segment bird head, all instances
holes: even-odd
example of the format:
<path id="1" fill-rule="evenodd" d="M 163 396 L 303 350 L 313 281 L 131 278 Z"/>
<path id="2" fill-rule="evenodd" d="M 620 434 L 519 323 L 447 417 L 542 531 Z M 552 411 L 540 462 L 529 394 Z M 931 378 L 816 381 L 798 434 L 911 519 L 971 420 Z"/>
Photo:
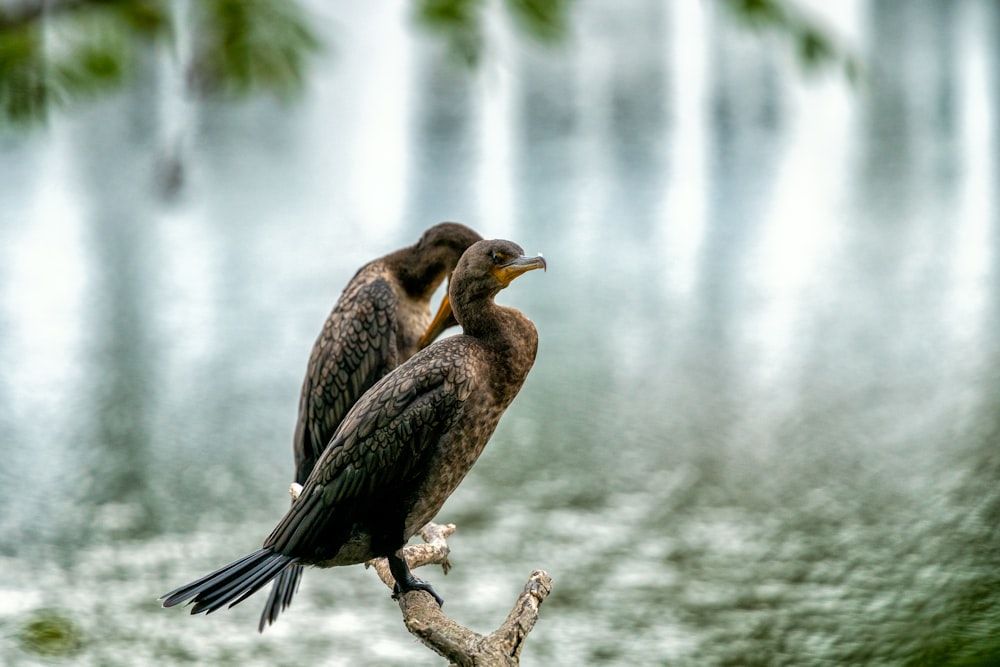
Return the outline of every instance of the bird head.
<path id="1" fill-rule="evenodd" d="M 531 270 L 548 268 L 543 256 L 527 257 L 520 246 L 510 241 L 502 240 L 482 240 L 470 246 L 461 257 L 450 280 L 449 291 L 426 333 L 421 339 L 421 347 L 430 343 L 447 328 L 462 318 L 454 313 L 454 307 L 463 308 L 468 303 L 478 300 L 492 299 L 499 291 L 507 287 L 517 277 Z"/>

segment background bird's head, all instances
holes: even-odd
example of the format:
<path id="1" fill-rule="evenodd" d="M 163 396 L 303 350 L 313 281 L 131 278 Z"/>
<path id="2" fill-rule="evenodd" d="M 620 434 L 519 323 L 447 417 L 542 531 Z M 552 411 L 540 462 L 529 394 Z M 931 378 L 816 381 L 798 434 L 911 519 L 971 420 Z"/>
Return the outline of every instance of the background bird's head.
<path id="1" fill-rule="evenodd" d="M 400 278 L 408 293 L 417 298 L 429 298 L 440 285 L 444 278 L 450 276 L 465 250 L 482 238 L 480 234 L 465 225 L 453 222 L 443 222 L 427 229 L 417 243 L 403 251 L 404 260 L 400 267 Z"/>

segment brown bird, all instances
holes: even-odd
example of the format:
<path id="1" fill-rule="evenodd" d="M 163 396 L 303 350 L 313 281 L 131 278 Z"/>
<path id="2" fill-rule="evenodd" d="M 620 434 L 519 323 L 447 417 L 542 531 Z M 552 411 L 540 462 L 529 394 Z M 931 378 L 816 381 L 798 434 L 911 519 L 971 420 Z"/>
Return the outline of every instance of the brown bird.
<path id="1" fill-rule="evenodd" d="M 456 323 L 445 303 L 439 312 L 433 334 L 422 337 L 431 322 L 430 300 L 442 281 L 451 274 L 464 251 L 482 237 L 473 230 L 459 223 L 445 222 L 427 229 L 416 244 L 395 251 L 362 266 L 348 283 L 328 317 L 312 349 L 300 397 L 298 418 L 293 441 L 296 484 L 303 484 L 349 409 L 377 380 L 431 342 L 449 326 Z M 260 619 L 259 630 L 276 620 L 280 612 L 290 604 L 302 576 L 302 566 L 295 564 L 282 571 L 276 579 Z"/>
<path id="2" fill-rule="evenodd" d="M 361 563 L 375 557 L 387 557 L 399 594 L 422 589 L 443 602 L 431 586 L 412 575 L 400 551 L 408 540 L 437 513 L 479 457 L 503 413 L 519 391 L 534 361 L 538 343 L 536 328 L 520 311 L 495 304 L 494 296 L 524 272 L 546 267 L 543 257 L 524 258 L 522 248 L 508 241 L 478 241 L 465 252 L 452 275 L 449 291 L 450 306 L 464 333 L 431 344 L 381 379 L 351 408 L 307 479 L 297 500 L 258 550 L 164 596 L 164 607 L 192 601 L 192 613 L 209 612 L 243 601 L 292 564 L 326 567 Z"/>
<path id="3" fill-rule="evenodd" d="M 482 237 L 473 230 L 459 223 L 445 222 L 427 229 L 418 242 L 370 262 L 359 269 L 346 287 L 327 319 L 312 349 L 300 397 L 298 421 L 293 442 L 296 482 L 303 484 L 349 408 L 381 377 L 431 342 L 450 325 L 457 324 L 443 305 L 439 312 L 434 337 L 426 337 L 431 321 L 429 306 L 431 297 L 445 278 L 451 274 L 465 250 Z"/>

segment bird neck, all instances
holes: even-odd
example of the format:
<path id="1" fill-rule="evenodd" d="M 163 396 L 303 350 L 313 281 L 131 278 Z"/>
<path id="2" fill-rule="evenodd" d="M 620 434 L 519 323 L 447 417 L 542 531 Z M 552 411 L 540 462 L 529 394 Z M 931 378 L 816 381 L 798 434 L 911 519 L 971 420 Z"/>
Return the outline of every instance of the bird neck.
<path id="1" fill-rule="evenodd" d="M 446 267 L 441 258 L 432 254 L 422 253 L 411 247 L 402 249 L 391 255 L 387 258 L 395 273 L 400 284 L 410 297 L 420 299 L 429 299 L 440 285 L 446 275 Z"/>
<path id="2" fill-rule="evenodd" d="M 505 308 L 496 304 L 492 296 L 464 305 L 456 294 L 452 294 L 451 304 L 453 308 L 465 334 L 486 340 L 491 340 L 504 333 Z"/>
<path id="3" fill-rule="evenodd" d="M 492 298 L 479 302 L 478 307 L 462 313 L 461 321 L 464 334 L 478 338 L 502 364 L 495 365 L 509 381 L 516 378 L 514 390 L 515 395 L 517 390 L 533 364 L 537 351 L 538 338 L 536 329 L 529 319 L 516 309 L 497 305 Z"/>

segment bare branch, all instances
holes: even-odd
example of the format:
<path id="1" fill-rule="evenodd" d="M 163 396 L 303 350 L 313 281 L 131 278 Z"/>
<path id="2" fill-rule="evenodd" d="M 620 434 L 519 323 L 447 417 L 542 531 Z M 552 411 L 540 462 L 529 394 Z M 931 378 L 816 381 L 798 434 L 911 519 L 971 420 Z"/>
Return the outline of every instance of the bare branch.
<path id="1" fill-rule="evenodd" d="M 521 594 L 504 623 L 488 637 L 489 641 L 499 644 L 506 654 L 512 656 L 516 663 L 519 659 L 521 650 L 527 635 L 533 628 L 538 619 L 541 604 L 551 592 L 553 583 L 548 574 L 542 570 L 535 570 L 531 574 Z"/>
<path id="2" fill-rule="evenodd" d="M 399 596 L 398 601 L 407 629 L 424 644 L 456 665 L 481 667 L 498 666 L 512 667 L 518 665 L 524 641 L 538 619 L 540 605 L 552 590 L 552 580 L 545 571 L 535 570 L 530 576 L 513 608 L 502 625 L 495 631 L 485 636 L 468 629 L 446 616 L 430 594 L 422 591 L 412 591 Z M 447 538 L 457 529 L 453 524 L 443 525 L 430 523 L 420 532 L 425 543 L 404 547 L 402 554 L 411 569 L 430 564 L 441 564 L 446 574 L 450 568 Z M 385 558 L 368 561 L 367 566 L 372 566 L 385 584 L 392 590 L 395 583 Z"/>

